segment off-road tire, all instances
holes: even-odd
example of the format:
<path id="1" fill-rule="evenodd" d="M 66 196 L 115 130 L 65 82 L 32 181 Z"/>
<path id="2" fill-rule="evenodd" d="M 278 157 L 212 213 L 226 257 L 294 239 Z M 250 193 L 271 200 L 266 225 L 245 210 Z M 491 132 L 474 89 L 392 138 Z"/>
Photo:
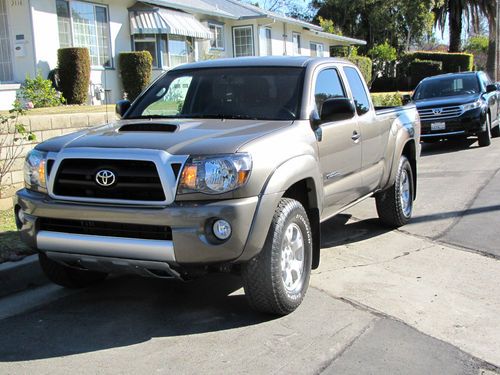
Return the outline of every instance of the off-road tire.
<path id="1" fill-rule="evenodd" d="M 251 307 L 257 311 L 278 315 L 285 315 L 294 311 L 301 303 L 306 293 L 310 279 L 312 256 L 312 234 L 309 221 L 305 209 L 298 201 L 287 198 L 282 198 L 276 210 L 264 245 L 261 253 L 242 266 L 242 276 L 245 293 Z M 299 227 L 302 235 L 304 252 L 302 274 L 300 278 L 301 282 L 296 291 L 291 292 L 286 289 L 282 274 L 282 249 L 285 243 L 285 233 L 290 226 Z"/>
<path id="2" fill-rule="evenodd" d="M 39 261 L 42 269 L 47 278 L 54 283 L 64 287 L 73 289 L 82 288 L 103 281 L 109 274 L 100 272 L 82 270 L 69 267 L 50 259 L 43 253 L 39 253 Z"/>
<path id="3" fill-rule="evenodd" d="M 375 195 L 377 211 L 379 218 L 384 225 L 393 228 L 397 228 L 406 224 L 411 218 L 413 209 L 414 191 L 414 180 L 412 168 L 408 160 L 405 156 L 401 156 L 398 167 L 397 175 L 394 184 L 389 188 Z M 404 210 L 401 197 L 403 193 L 401 183 L 404 177 L 405 171 L 409 182 L 410 195 L 409 206 L 409 213 Z"/>
<path id="4" fill-rule="evenodd" d="M 486 130 L 481 132 L 477 134 L 479 147 L 485 147 L 490 145 L 491 143 L 491 135 L 492 137 L 491 126 L 490 116 L 491 115 L 487 114 L 486 119 L 486 125 L 485 123 Z"/>

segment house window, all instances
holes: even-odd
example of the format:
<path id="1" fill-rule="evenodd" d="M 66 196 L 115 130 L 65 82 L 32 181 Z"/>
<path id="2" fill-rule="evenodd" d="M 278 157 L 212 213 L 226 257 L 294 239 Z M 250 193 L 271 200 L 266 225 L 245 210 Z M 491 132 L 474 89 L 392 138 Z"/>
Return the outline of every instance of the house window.
<path id="1" fill-rule="evenodd" d="M 85 47 L 89 49 L 92 66 L 96 66 L 111 67 L 111 62 L 108 9 L 106 6 L 73 0 L 56 0 L 56 7 L 58 19 L 59 35 L 60 47 Z"/>
<path id="2" fill-rule="evenodd" d="M 174 67 L 184 63 L 190 62 L 194 61 L 193 38 L 179 35 L 168 35 L 168 52 L 170 59 L 170 67 Z"/>
<path id="3" fill-rule="evenodd" d="M 209 29 L 212 34 L 212 38 L 210 40 L 210 45 L 212 49 L 224 50 L 224 29 L 222 25 L 216 24 L 209 24 Z"/>
<path id="4" fill-rule="evenodd" d="M 153 67 L 158 67 L 158 52 L 157 39 L 154 34 L 143 34 L 139 35 L 134 35 L 134 51 L 149 51 L 153 59 L 152 63 Z"/>
<path id="5" fill-rule="evenodd" d="M 239 26 L 237 27 L 233 27 L 233 35 L 234 55 L 235 57 L 252 56 L 254 55 L 253 26 Z"/>
<path id="6" fill-rule="evenodd" d="M 311 56 L 316 57 L 323 57 L 324 55 L 324 48 L 323 44 L 319 43 L 311 42 L 310 45 Z"/>
<path id="7" fill-rule="evenodd" d="M 295 31 L 292 35 L 293 50 L 293 54 L 296 55 L 301 55 L 301 36 L 299 33 L 295 33 Z"/>
<path id="8" fill-rule="evenodd" d="M 0 26 L 0 82 L 5 81 L 11 81 L 13 77 L 12 76 L 11 50 L 9 33 L 7 19 L 7 15 L 6 0 L 0 0 L 0 24 L 5 26 Z"/>
<path id="9" fill-rule="evenodd" d="M 271 56 L 272 54 L 272 38 L 271 29 L 269 28 L 261 28 L 260 31 L 260 45 L 261 55 L 264 56 Z"/>

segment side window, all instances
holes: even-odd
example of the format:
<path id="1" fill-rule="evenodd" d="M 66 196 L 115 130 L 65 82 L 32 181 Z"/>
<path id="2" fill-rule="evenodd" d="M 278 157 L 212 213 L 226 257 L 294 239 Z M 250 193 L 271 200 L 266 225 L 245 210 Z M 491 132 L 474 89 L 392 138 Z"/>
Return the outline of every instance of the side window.
<path id="1" fill-rule="evenodd" d="M 370 102 L 362 80 L 357 70 L 351 67 L 345 67 L 344 71 L 351 89 L 357 112 L 360 116 L 368 112 L 370 108 Z"/>
<path id="2" fill-rule="evenodd" d="M 315 90 L 315 100 L 318 112 L 321 113 L 321 109 L 324 101 L 331 98 L 339 98 L 346 97 L 338 72 L 334 69 L 327 69 L 320 72 L 317 78 Z"/>
<path id="3" fill-rule="evenodd" d="M 152 103 L 143 111 L 142 116 L 152 116 L 156 115 L 163 116 L 174 116 L 181 113 L 187 93 L 191 83 L 192 77 L 190 76 L 177 77 L 172 81 L 167 89 L 164 87 L 157 92 L 153 103 Z"/>

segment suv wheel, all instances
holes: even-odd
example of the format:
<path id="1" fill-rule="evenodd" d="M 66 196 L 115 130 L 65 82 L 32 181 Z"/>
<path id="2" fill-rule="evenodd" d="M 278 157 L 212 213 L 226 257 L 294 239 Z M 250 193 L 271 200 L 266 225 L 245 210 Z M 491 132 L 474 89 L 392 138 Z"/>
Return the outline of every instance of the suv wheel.
<path id="1" fill-rule="evenodd" d="M 491 143 L 491 125 L 490 116 L 488 113 L 486 117 L 486 122 L 485 126 L 486 130 L 479 133 L 478 134 L 478 141 L 479 147 L 485 147 L 490 145 Z"/>
<path id="2" fill-rule="evenodd" d="M 243 283 L 246 295 L 252 308 L 258 311 L 272 314 L 285 315 L 292 312 L 300 305 L 307 291 L 311 271 L 312 251 L 312 236 L 308 217 L 303 207 L 298 201 L 287 198 L 282 198 L 274 215 L 264 247 L 258 255 L 243 266 L 242 271 Z"/>
<path id="3" fill-rule="evenodd" d="M 500 116 L 499 114 L 498 119 L 497 126 L 491 129 L 491 134 L 492 138 L 495 138 L 500 137 Z M 491 118 L 490 120 L 490 125 L 491 123 Z"/>
<path id="4" fill-rule="evenodd" d="M 405 156 L 401 156 L 399 163 L 398 170 L 395 182 L 390 188 L 379 193 L 375 196 L 377 212 L 380 219 L 384 225 L 395 228 L 405 225 L 411 218 L 413 207 L 414 193 L 413 174 L 411 166 L 408 160 Z"/>
<path id="5" fill-rule="evenodd" d="M 47 278 L 54 283 L 67 288 L 82 288 L 102 281 L 107 277 L 107 273 L 82 270 L 75 268 L 68 267 L 49 258 L 43 253 L 39 253 L 39 261 L 42 269 Z"/>

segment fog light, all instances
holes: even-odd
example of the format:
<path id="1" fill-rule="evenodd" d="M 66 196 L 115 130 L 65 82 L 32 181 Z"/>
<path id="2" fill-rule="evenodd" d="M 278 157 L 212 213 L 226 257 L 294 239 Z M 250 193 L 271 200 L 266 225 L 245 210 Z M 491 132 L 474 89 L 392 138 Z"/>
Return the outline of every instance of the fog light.
<path id="1" fill-rule="evenodd" d="M 221 239 L 219 240 L 224 240 L 228 239 L 231 235 L 232 229 L 231 230 L 231 225 L 225 220 L 219 219 L 214 222 L 213 227 L 213 232 L 216 238 Z"/>

